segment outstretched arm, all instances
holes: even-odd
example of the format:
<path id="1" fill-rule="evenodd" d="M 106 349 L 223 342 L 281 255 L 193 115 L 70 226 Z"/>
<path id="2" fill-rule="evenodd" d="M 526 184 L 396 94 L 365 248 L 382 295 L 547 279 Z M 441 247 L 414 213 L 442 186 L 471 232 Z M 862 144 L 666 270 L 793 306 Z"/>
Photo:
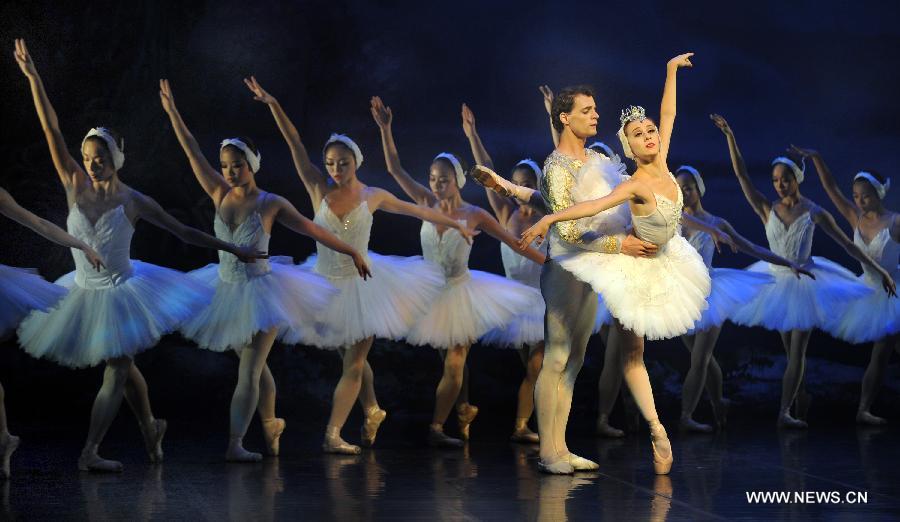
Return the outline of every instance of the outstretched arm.
<path id="1" fill-rule="evenodd" d="M 462 122 L 463 130 L 468 140 L 477 165 L 481 165 L 489 169 L 494 170 L 494 165 L 492 159 L 484 146 L 476 128 L 474 113 L 471 110 L 466 104 L 462 104 Z M 496 192 L 485 187 L 489 203 L 495 215 L 500 222 L 505 224 L 515 209 L 509 198 L 501 196 Z"/>
<path id="2" fill-rule="evenodd" d="M 369 189 L 375 191 L 376 208 L 392 213 L 415 217 L 421 220 L 430 222 L 458 230 L 463 236 L 467 242 L 471 243 L 472 238 L 479 233 L 467 227 L 461 223 L 442 213 L 432 208 L 403 201 L 398 198 L 386 190 L 371 188 Z"/>
<path id="3" fill-rule="evenodd" d="M 826 163 L 818 151 L 810 149 L 802 149 L 792 145 L 791 150 L 804 158 L 811 158 L 819 177 L 820 181 L 829 197 L 843 217 L 849 222 L 852 228 L 856 229 L 858 221 L 858 208 L 850 199 L 846 197 L 839 187 Z"/>
<path id="4" fill-rule="evenodd" d="M 326 192 L 327 184 L 327 178 L 317 166 L 313 164 L 296 128 L 278 101 L 261 87 L 255 77 L 251 76 L 249 79 L 245 78 L 244 82 L 253 94 L 255 100 L 266 104 L 270 109 L 281 132 L 289 147 L 296 170 L 313 203 L 313 207 L 317 209 Z"/>
<path id="5" fill-rule="evenodd" d="M 733 240 L 729 235 L 712 224 L 685 212 L 682 212 L 682 221 L 689 227 L 704 231 L 711 236 L 715 244 L 717 251 L 721 252 L 720 245 L 723 243 L 729 246 L 734 253 L 738 250 Z"/>
<path id="6" fill-rule="evenodd" d="M 519 242 L 517 238 L 501 226 L 499 222 L 482 209 L 478 209 L 473 216 L 477 222 L 473 225 L 498 240 L 506 244 L 521 255 L 538 264 L 544 264 L 547 256 L 528 244 L 523 246 Z"/>
<path id="7" fill-rule="evenodd" d="M 676 114 L 676 84 L 677 70 L 682 67 L 693 67 L 690 59 L 694 53 L 685 53 L 671 59 L 667 64 L 667 72 L 661 104 L 659 128 L 660 136 L 660 149 L 656 161 L 665 167 L 672 136 Z"/>
<path id="8" fill-rule="evenodd" d="M 33 62 L 23 39 L 16 39 L 14 55 L 17 63 L 29 82 L 35 107 L 50 150 L 52 160 L 62 183 L 68 189 L 75 181 L 77 176 L 87 177 L 78 161 L 72 157 L 67 148 L 65 140 L 60 130 L 56 113 L 48 97 L 40 77 Z"/>
<path id="9" fill-rule="evenodd" d="M 404 191 L 416 204 L 431 206 L 435 203 L 435 198 L 430 189 L 416 181 L 412 177 L 402 166 L 392 132 L 392 112 L 390 107 L 385 106 L 382 100 L 378 96 L 371 98 L 371 113 L 380 130 L 385 160 L 388 170 Z"/>
<path id="10" fill-rule="evenodd" d="M 185 124 L 175 104 L 173 92 L 167 79 L 160 79 L 160 100 L 163 108 L 169 117 L 172 127 L 181 146 L 188 158 L 194 175 L 204 190 L 213 200 L 217 207 L 230 187 L 220 173 L 213 168 L 203 154 L 196 140 Z"/>
<path id="11" fill-rule="evenodd" d="M 553 125 L 552 116 L 552 104 L 554 97 L 553 91 L 546 85 L 539 86 L 539 91 L 543 94 L 544 106 L 549 118 L 551 135 L 554 147 L 559 146 L 560 134 Z"/>
<path id="12" fill-rule="evenodd" d="M 739 182 L 746 199 L 755 213 L 759 216 L 763 223 L 767 223 L 769 213 L 771 208 L 771 204 L 765 196 L 754 187 L 748 173 L 745 162 L 736 142 L 733 131 L 723 117 L 717 114 L 711 114 L 710 117 L 714 124 L 722 131 L 726 138 L 734 172 Z"/>
<path id="13" fill-rule="evenodd" d="M 72 236 L 58 226 L 36 215 L 19 205 L 5 189 L 0 188 L 0 213 L 18 223 L 29 228 L 49 240 L 60 245 L 81 250 L 83 251 L 94 268 L 98 270 L 105 265 L 99 254 L 84 242 Z"/>
<path id="14" fill-rule="evenodd" d="M 730 223 L 723 219 L 717 222 L 718 227 L 729 235 L 732 239 L 738 251 L 770 263 L 791 268 L 798 278 L 802 274 L 814 279 L 816 278 L 812 273 L 796 264 L 774 253 L 770 250 L 752 242 L 737 232 Z"/>

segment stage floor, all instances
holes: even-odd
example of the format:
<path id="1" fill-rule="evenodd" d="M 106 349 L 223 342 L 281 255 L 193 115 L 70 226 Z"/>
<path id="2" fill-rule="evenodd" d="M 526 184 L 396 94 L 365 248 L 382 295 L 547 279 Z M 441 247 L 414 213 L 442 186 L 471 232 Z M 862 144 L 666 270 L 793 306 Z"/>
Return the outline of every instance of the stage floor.
<path id="1" fill-rule="evenodd" d="M 594 439 L 583 435 L 571 436 L 570 447 L 577 453 L 601 462 L 600 472 L 548 477 L 537 472 L 535 447 L 505 443 L 500 433 L 477 433 L 478 424 L 473 425 L 474 440 L 466 450 L 438 450 L 421 446 L 425 431 L 404 420 L 387 423 L 377 448 L 354 457 L 324 455 L 318 450 L 319 432 L 290 425 L 282 440 L 282 457 L 251 465 L 227 464 L 222 461 L 224 434 L 200 437 L 196 433 L 211 433 L 212 425 L 172 426 L 166 442 L 166 462 L 156 466 L 144 463 L 130 415 L 118 418 L 102 454 L 123 460 L 126 470 L 117 476 L 79 473 L 75 465 L 81 435 L 77 428 L 21 432 L 23 444 L 13 458 L 14 478 L 0 485 L 0 519 L 105 520 L 365 520 L 369 519 L 514 520 L 688 520 L 723 519 L 812 520 L 900 520 L 900 432 L 899 428 L 813 427 L 809 432 L 776 430 L 770 421 L 751 426 L 731 425 L 726 432 L 712 435 L 685 435 L 670 427 L 676 461 L 670 477 L 653 476 L 647 429 L 621 440 Z M 781 492 L 811 492 L 805 503 L 749 503 L 746 493 L 756 491 Z M 260 444 L 257 425 L 248 436 L 249 449 Z M 404 440 L 405 433 L 414 433 L 413 440 Z"/>

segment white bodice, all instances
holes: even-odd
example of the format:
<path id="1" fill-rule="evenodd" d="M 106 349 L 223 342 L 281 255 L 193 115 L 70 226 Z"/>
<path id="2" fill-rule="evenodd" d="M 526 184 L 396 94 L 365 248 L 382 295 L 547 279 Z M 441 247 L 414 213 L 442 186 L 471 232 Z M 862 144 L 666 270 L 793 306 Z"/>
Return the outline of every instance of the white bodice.
<path id="1" fill-rule="evenodd" d="M 691 245 L 702 257 L 707 268 L 710 268 L 713 256 L 715 252 L 715 244 L 711 236 L 707 232 L 698 230 L 693 230 L 690 235 L 686 238 Z"/>
<path id="2" fill-rule="evenodd" d="M 501 257 L 506 276 L 509 278 L 535 288 L 540 288 L 540 277 L 542 266 L 527 258 L 515 251 L 505 243 L 501 243 L 500 247 L 501 253 Z M 545 241 L 538 245 L 533 244 L 531 245 L 543 253 L 547 253 L 549 242 Z"/>
<path id="3" fill-rule="evenodd" d="M 815 225 L 811 218 L 809 211 L 805 212 L 797 218 L 787 227 L 772 208 L 765 226 L 766 234 L 770 250 L 776 254 L 800 265 L 804 265 L 810 260 L 812 243 L 815 229 Z"/>
<path id="4" fill-rule="evenodd" d="M 900 261 L 900 243 L 894 241 L 890 234 L 889 228 L 885 227 L 880 230 L 872 239 L 870 243 L 866 244 L 861 235 L 858 228 L 854 232 L 854 243 L 883 268 L 890 273 L 895 280 L 900 276 L 900 267 L 897 266 Z M 867 283 L 873 286 L 880 287 L 881 283 L 881 277 L 870 267 L 866 265 L 862 265 L 863 272 Z"/>
<path id="5" fill-rule="evenodd" d="M 430 222 L 424 221 L 421 228 L 420 234 L 423 257 L 427 260 L 438 265 L 442 268 L 445 277 L 448 281 L 469 275 L 468 262 L 471 251 L 471 244 L 465 240 L 457 229 L 446 229 L 442 235 L 438 233 L 435 225 Z M 465 224 L 465 219 L 460 222 Z"/>
<path id="6" fill-rule="evenodd" d="M 341 220 L 333 212 L 324 197 L 315 215 L 314 222 L 331 232 L 368 258 L 367 254 L 373 218 L 365 199 Z M 331 277 L 358 277 L 358 271 L 351 257 L 345 254 L 337 252 L 317 242 L 317 255 L 315 268 L 318 273 Z"/>
<path id="7" fill-rule="evenodd" d="M 257 251 L 268 252 L 270 234 L 265 232 L 260 213 L 256 210 L 232 231 L 217 211 L 214 220 L 215 237 L 238 246 L 253 246 Z M 253 263 L 243 263 L 235 255 L 219 250 L 219 276 L 221 280 L 232 283 L 236 283 L 246 281 L 251 278 L 266 274 L 271 271 L 268 259 L 258 259 Z"/>
<path id="8" fill-rule="evenodd" d="M 681 190 L 670 173 L 669 173 L 677 190 L 677 196 L 675 202 L 662 195 L 654 192 L 656 203 L 656 208 L 654 212 L 646 216 L 640 216 L 632 214 L 632 222 L 636 237 L 660 246 L 668 242 L 680 229 L 683 205 L 683 198 Z"/>
<path id="9" fill-rule="evenodd" d="M 70 209 L 67 219 L 67 229 L 69 234 L 86 243 L 100 254 L 106 266 L 98 271 L 93 268 L 86 256 L 80 249 L 72 248 L 71 250 L 75 264 L 75 283 L 81 287 L 88 289 L 102 289 L 114 287 L 126 281 L 132 275 L 132 266 L 130 258 L 130 247 L 134 229 L 122 204 L 106 212 L 92 225 L 76 203 Z"/>

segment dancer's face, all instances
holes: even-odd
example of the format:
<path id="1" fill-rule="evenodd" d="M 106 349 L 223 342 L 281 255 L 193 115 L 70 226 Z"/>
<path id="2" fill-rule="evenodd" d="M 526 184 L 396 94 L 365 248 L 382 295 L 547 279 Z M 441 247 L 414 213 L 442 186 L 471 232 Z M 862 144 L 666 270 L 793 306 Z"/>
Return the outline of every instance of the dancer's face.
<path id="1" fill-rule="evenodd" d="M 773 166 L 772 179 L 773 185 L 780 199 L 791 196 L 797 193 L 799 186 L 793 173 L 788 166 L 780 163 Z"/>
<path id="2" fill-rule="evenodd" d="M 560 114 L 561 121 L 579 138 L 584 139 L 597 135 L 597 123 L 599 117 L 593 97 L 580 94 L 574 96 L 572 111 L 565 113 Z"/>
<path id="3" fill-rule="evenodd" d="M 356 163 L 355 158 L 351 150 L 338 142 L 329 146 L 325 153 L 325 165 L 329 176 L 339 185 L 343 184 L 355 178 L 356 174 Z"/>
<path id="4" fill-rule="evenodd" d="M 237 187 L 247 185 L 253 178 L 253 173 L 242 151 L 232 146 L 226 146 L 220 152 L 220 165 L 223 176 L 228 184 L 232 187 Z"/>
<path id="5" fill-rule="evenodd" d="M 537 189 L 536 176 L 532 169 L 525 167 L 517 167 L 512 174 L 511 179 L 512 183 L 530 189 L 535 190 Z"/>
<path id="6" fill-rule="evenodd" d="M 658 129 L 654 121 L 649 118 L 647 118 L 642 121 L 634 121 L 627 123 L 624 131 L 628 140 L 629 145 L 635 157 L 644 160 L 651 161 L 658 153 L 660 143 Z"/>
<path id="7" fill-rule="evenodd" d="M 100 142 L 96 139 L 87 139 L 82 149 L 83 163 L 85 171 L 94 182 L 106 181 L 112 178 L 115 174 L 114 162 L 108 149 L 105 144 Z"/>
<path id="8" fill-rule="evenodd" d="M 429 173 L 429 186 L 435 196 L 439 199 L 446 199 L 459 194 L 459 189 L 457 183 L 455 170 L 449 166 L 443 161 L 436 161 L 432 163 Z"/>
<path id="9" fill-rule="evenodd" d="M 687 173 L 680 173 L 676 178 L 683 195 L 684 206 L 688 207 L 692 207 L 699 203 L 701 196 L 695 180 L 691 174 Z"/>
<path id="10" fill-rule="evenodd" d="M 867 181 L 862 180 L 858 180 L 853 183 L 853 199 L 858 208 L 864 212 L 879 211 L 882 206 L 882 202 L 872 184 Z"/>

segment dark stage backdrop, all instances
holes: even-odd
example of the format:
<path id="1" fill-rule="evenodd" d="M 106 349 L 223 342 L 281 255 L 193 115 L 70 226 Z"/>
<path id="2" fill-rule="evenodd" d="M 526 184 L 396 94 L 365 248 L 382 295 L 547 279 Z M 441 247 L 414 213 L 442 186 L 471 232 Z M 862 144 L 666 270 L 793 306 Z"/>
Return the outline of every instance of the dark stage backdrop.
<path id="1" fill-rule="evenodd" d="M 385 171 L 377 129 L 368 111 L 369 96 L 381 95 L 394 111 L 394 129 L 405 166 L 424 182 L 431 157 L 445 149 L 472 160 L 458 117 L 462 101 L 473 107 L 483 140 L 503 172 L 524 156 L 542 162 L 552 146 L 538 85 L 593 84 L 601 116 L 600 138 L 613 145 L 621 107 L 639 103 L 657 114 L 666 59 L 693 50 L 695 67 L 680 73 L 678 117 L 670 164 L 692 163 L 707 177 L 706 209 L 727 219 L 752 240 L 765 243 L 763 228 L 746 204 L 732 174 L 723 137 L 707 118 L 710 111 L 724 114 L 734 128 L 758 187 L 774 198 L 767 162 L 792 143 L 820 149 L 847 191 L 856 169 L 874 169 L 891 176 L 898 159 L 900 32 L 894 3 L 674 2 L 545 2 L 121 2 L 9 2 L 0 8 L 2 147 L 0 183 L 28 208 L 62 225 L 67 211 L 23 76 L 12 58 L 13 38 L 26 37 L 73 154 L 88 127 L 103 124 L 125 135 L 127 162 L 120 176 L 189 224 L 211 231 L 213 207 L 197 185 L 158 102 L 158 78 L 170 78 L 180 110 L 209 157 L 215 161 L 219 139 L 236 135 L 253 136 L 264 153 L 259 185 L 289 198 L 309 217 L 311 204 L 294 172 L 289 154 L 266 107 L 254 101 L 240 79 L 252 73 L 287 108 L 315 158 L 331 131 L 349 133 L 367 155 L 360 179 L 401 194 Z M 168 336 L 158 349 L 140 357 L 159 410 L 170 417 L 215 416 L 222 425 L 236 371 L 233 357 L 198 351 L 178 336 Z M 9 338 L 0 349 L 0 377 L 6 386 L 12 417 L 28 422 L 49 414 L 86 416 L 100 370 L 72 371 L 26 357 Z M 774 415 L 784 361 L 776 334 L 727 326 L 718 347 L 729 395 Z M 371 356 L 382 400 L 390 410 L 428 417 L 441 365 L 434 351 L 379 341 Z M 820 397 L 813 414 L 850 417 L 870 347 L 845 345 L 815 333 L 810 348 L 809 389 Z M 333 352 L 275 347 L 271 361 L 287 412 L 308 411 L 322 424 L 340 367 Z M 493 412 L 504 429 L 512 421 L 515 392 L 521 373 L 515 353 L 476 348 L 472 356 L 472 401 Z M 51 280 L 72 269 L 70 253 L 3 219 L 0 263 L 34 267 Z M 183 245 L 150 225 L 138 224 L 132 257 L 187 271 L 215 260 L 214 253 Z M 666 415 L 675 415 L 680 381 L 688 365 L 685 349 L 675 340 L 649 344 L 646 356 Z M 378 214 L 370 247 L 381 254 L 420 254 L 417 221 Z M 603 347 L 594 339 L 579 387 L 575 411 L 585 417 L 595 411 L 594 389 Z M 277 229 L 270 252 L 302 259 L 315 249 L 310 240 Z M 483 236 L 476 241 L 470 267 L 502 274 L 497 242 Z M 858 271 L 858 264 L 821 233 L 813 250 Z M 833 211 L 811 171 L 802 192 Z M 883 405 L 898 398 L 898 371 L 892 367 Z M 717 257 L 717 266 L 742 267 L 752 260 L 731 254 Z M 471 183 L 463 191 L 466 200 L 486 206 L 483 190 Z M 887 199 L 888 207 L 898 207 L 897 189 Z"/>

